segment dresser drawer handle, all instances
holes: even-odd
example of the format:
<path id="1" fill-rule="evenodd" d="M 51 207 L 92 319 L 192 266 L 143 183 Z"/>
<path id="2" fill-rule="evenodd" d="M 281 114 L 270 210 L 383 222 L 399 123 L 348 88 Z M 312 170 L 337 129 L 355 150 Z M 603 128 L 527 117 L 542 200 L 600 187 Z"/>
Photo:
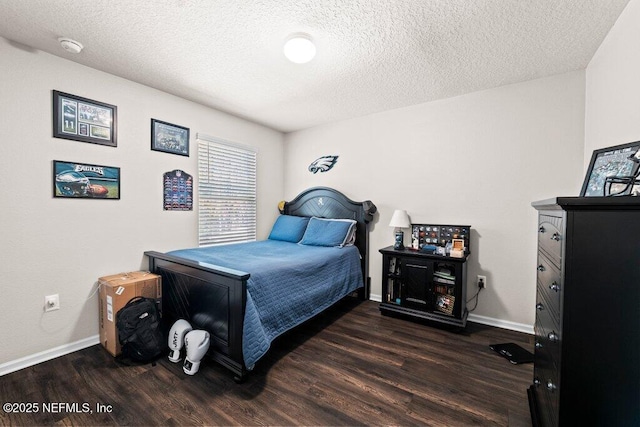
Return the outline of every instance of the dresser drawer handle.
<path id="1" fill-rule="evenodd" d="M 544 307 L 542 303 L 538 303 L 536 304 L 536 308 L 539 312 L 540 311 L 544 310 Z"/>
<path id="2" fill-rule="evenodd" d="M 545 233 L 546 231 L 546 229 L 542 226 L 540 226 L 538 230 L 540 234 L 541 233 Z"/>
<path id="3" fill-rule="evenodd" d="M 549 284 L 549 289 L 554 291 L 557 292 L 560 290 L 560 286 L 556 283 L 558 282 L 553 282 L 550 286 Z"/>
<path id="4" fill-rule="evenodd" d="M 537 377 L 535 377 L 533 383 L 534 381 L 534 385 L 539 386 L 541 383 L 540 379 Z"/>
<path id="5" fill-rule="evenodd" d="M 554 332 L 550 332 L 548 335 L 548 339 L 553 342 L 554 342 L 558 341 L 558 337 L 556 333 Z"/>
<path id="6" fill-rule="evenodd" d="M 537 341 L 536 340 L 535 347 L 535 348 L 539 349 L 543 347 L 543 344 Z"/>
<path id="7" fill-rule="evenodd" d="M 546 270 L 545 268 L 541 263 L 537 268 L 538 271 L 542 272 Z"/>
<path id="8" fill-rule="evenodd" d="M 553 391 L 556 390 L 557 386 L 550 380 L 548 380 L 546 386 L 549 391 Z"/>
<path id="9" fill-rule="evenodd" d="M 551 240 L 558 241 L 560 240 L 560 235 L 558 233 L 554 233 L 551 237 Z"/>

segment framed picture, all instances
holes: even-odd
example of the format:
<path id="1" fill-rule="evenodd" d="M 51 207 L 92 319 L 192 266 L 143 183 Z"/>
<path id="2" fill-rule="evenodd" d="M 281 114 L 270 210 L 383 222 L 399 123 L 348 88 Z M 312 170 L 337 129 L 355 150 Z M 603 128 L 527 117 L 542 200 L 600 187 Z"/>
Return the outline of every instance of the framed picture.
<path id="1" fill-rule="evenodd" d="M 189 156 L 189 128 L 184 127 L 153 119 L 151 119 L 151 150 L 160 151 L 178 155 Z"/>
<path id="2" fill-rule="evenodd" d="M 606 196 L 640 195 L 640 184 L 637 180 L 640 169 L 640 141 L 594 150 L 591 159 L 580 194 L 583 197 Z"/>
<path id="3" fill-rule="evenodd" d="M 163 173 L 163 206 L 165 210 L 190 211 L 193 210 L 193 179 L 191 175 L 181 170 L 174 170 L 174 171 Z"/>
<path id="4" fill-rule="evenodd" d="M 53 90 L 53 137 L 117 147 L 117 107 L 112 105 Z"/>
<path id="5" fill-rule="evenodd" d="M 442 294 L 438 294 L 436 301 L 436 309 L 439 311 L 449 315 L 452 315 L 455 303 L 455 297 L 452 295 Z"/>
<path id="6" fill-rule="evenodd" d="M 53 160 L 53 196 L 63 198 L 106 199 L 120 199 L 120 168 L 107 166 Z"/>

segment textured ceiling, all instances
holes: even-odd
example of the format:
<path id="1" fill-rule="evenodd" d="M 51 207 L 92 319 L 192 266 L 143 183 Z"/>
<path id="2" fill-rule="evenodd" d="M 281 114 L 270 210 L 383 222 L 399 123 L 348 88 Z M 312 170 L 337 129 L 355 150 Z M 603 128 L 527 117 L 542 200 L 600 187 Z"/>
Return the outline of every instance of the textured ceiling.
<path id="1" fill-rule="evenodd" d="M 0 0 L 0 36 L 71 60 L 287 132 L 326 123 L 584 68 L 629 0 L 153 0 Z M 303 65 L 289 63 L 282 54 L 282 46 L 289 33 L 308 32 L 317 44 L 316 59 Z M 71 37 L 86 46 L 82 53 L 76 56 L 61 49 L 57 37 Z"/>

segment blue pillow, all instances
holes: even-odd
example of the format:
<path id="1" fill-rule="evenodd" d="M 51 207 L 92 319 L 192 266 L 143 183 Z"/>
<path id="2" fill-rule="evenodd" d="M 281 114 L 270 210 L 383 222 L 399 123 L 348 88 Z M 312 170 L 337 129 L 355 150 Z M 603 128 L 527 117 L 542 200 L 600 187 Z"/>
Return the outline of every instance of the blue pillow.
<path id="1" fill-rule="evenodd" d="M 280 215 L 274 224 L 268 239 L 297 243 L 301 240 L 305 232 L 309 219 L 308 217 L 303 217 L 287 215 Z"/>
<path id="2" fill-rule="evenodd" d="M 313 217 L 310 220 L 300 244 L 317 246 L 342 247 L 350 240 L 356 221 L 347 219 L 325 219 Z"/>

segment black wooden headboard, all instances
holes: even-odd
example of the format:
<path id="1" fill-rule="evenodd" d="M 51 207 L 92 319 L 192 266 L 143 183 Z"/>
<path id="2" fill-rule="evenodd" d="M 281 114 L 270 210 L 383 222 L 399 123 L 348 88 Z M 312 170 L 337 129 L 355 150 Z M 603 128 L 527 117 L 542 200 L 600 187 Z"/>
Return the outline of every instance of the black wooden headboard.
<path id="1" fill-rule="evenodd" d="M 361 263 L 365 288 L 364 298 L 368 299 L 369 295 L 368 256 L 369 249 L 368 228 L 367 224 L 372 220 L 377 208 L 371 201 L 357 202 L 352 201 L 339 191 L 326 187 L 314 187 L 304 191 L 291 201 L 285 203 L 281 212 L 288 215 L 341 219 L 352 219 L 357 221 L 356 238 L 355 246 L 359 249 L 362 258 Z"/>

